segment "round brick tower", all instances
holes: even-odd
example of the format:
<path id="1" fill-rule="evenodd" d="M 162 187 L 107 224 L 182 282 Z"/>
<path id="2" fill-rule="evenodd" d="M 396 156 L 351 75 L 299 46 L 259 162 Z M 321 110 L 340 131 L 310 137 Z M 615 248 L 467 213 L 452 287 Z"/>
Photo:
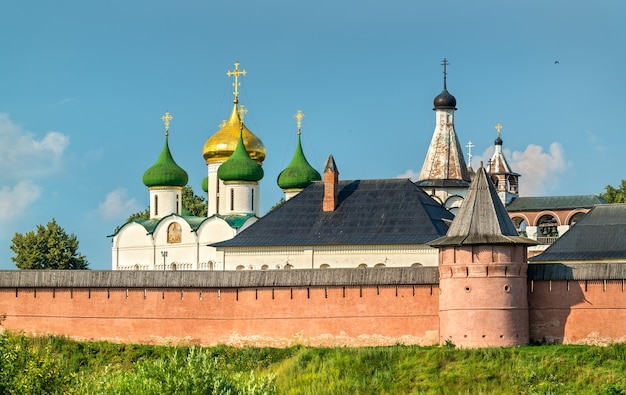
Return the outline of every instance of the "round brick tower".
<path id="1" fill-rule="evenodd" d="M 441 344 L 449 342 L 461 347 L 513 346 L 529 343 L 528 303 L 527 298 L 527 246 L 536 243 L 532 240 L 519 236 L 485 170 L 481 164 L 458 213 L 445 236 L 430 244 L 439 249 L 440 296 L 439 303 L 439 317 L 440 321 L 439 338 Z"/>

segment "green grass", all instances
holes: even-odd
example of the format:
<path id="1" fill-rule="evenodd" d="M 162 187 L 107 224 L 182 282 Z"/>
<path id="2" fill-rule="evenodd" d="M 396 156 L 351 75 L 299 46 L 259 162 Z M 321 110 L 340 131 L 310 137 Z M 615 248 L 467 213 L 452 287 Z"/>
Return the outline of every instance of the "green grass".
<path id="1" fill-rule="evenodd" d="M 61 337 L 31 337 L 5 332 L 0 335 L 0 393 L 15 394 L 301 394 L 626 394 L 626 343 L 606 347 L 586 346 L 533 346 L 469 350 L 450 347 L 436 347 L 400 346 L 360 348 L 312 348 L 300 346 L 281 349 L 263 348 L 239 348 L 220 346 L 211 348 L 112 344 L 103 342 L 74 342 Z"/>

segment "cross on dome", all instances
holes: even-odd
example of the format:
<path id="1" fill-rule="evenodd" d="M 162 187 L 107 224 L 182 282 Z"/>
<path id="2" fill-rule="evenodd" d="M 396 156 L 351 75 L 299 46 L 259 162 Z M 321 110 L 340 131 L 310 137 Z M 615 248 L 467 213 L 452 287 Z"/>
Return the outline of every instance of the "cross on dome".
<path id="1" fill-rule="evenodd" d="M 299 136 L 301 132 L 300 132 L 302 121 L 305 116 L 303 112 L 299 109 L 298 109 L 296 114 L 295 114 L 293 118 L 297 121 L 298 134 Z"/>
<path id="2" fill-rule="evenodd" d="M 245 115 L 248 111 L 248 110 L 242 103 L 239 107 L 238 112 L 240 119 L 240 120 L 243 125 Z"/>
<path id="3" fill-rule="evenodd" d="M 448 60 L 445 58 L 444 58 L 441 65 L 443 65 L 444 71 L 443 69 L 444 79 L 444 89 L 448 89 L 446 88 L 447 70 L 447 65 L 449 65 L 450 64 Z"/>
<path id="4" fill-rule="evenodd" d="M 471 140 L 467 143 L 466 148 L 468 148 L 468 163 L 471 168 L 472 152 L 472 148 L 475 147 L 475 146 Z"/>
<path id="5" fill-rule="evenodd" d="M 240 84 L 238 80 L 239 75 L 245 75 L 248 73 L 245 69 L 240 71 L 239 68 L 239 62 L 237 61 L 234 63 L 235 69 L 234 71 L 227 71 L 227 75 L 230 76 L 234 76 L 234 84 L 233 82 L 234 91 L 233 93 L 235 97 L 235 99 L 239 99 L 238 98 L 239 91 L 238 88 Z"/>
<path id="6" fill-rule="evenodd" d="M 495 127 L 497 130 L 497 136 L 498 138 L 501 137 L 501 131 L 502 127 L 501 123 L 498 122 L 495 126 Z"/>
<path id="7" fill-rule="evenodd" d="M 169 112 L 170 111 L 166 111 L 164 115 L 161 118 L 165 125 L 166 132 L 166 136 L 168 135 L 169 127 L 170 122 L 173 118 Z"/>

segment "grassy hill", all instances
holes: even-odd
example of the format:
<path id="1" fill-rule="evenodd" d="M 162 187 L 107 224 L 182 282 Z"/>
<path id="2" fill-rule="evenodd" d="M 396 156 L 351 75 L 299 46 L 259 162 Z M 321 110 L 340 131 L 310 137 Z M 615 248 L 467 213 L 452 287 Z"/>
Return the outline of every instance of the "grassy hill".
<path id="1" fill-rule="evenodd" d="M 216 347 L 211 348 L 112 344 L 103 342 L 83 343 L 56 337 L 32 337 L 6 332 L 0 334 L 0 393 L 13 394 L 318 394 L 626 394 L 626 344 L 618 344 L 607 347 L 585 346 L 530 346 L 511 348 L 492 348 L 473 350 L 456 349 L 452 346 L 436 347 L 401 346 L 361 348 L 323 348 L 293 347 L 283 349 Z"/>

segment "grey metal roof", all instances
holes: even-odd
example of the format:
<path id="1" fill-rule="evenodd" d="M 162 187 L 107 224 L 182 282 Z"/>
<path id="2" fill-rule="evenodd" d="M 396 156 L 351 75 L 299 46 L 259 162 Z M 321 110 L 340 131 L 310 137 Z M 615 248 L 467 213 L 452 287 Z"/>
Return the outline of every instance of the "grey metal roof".
<path id="1" fill-rule="evenodd" d="M 539 262 L 543 261 L 558 262 L 578 260 L 626 259 L 626 204 L 601 204 L 595 206 L 579 221 L 541 254 L 531 258 L 531 261 Z"/>
<path id="2" fill-rule="evenodd" d="M 626 280 L 626 264 L 622 263 L 583 263 L 571 264 L 549 263 L 544 264 L 536 263 L 532 263 L 528 265 L 527 276 L 529 280 L 539 281 L 586 280 Z"/>
<path id="3" fill-rule="evenodd" d="M 477 171 L 464 200 L 457 214 L 448 231 L 447 235 L 431 243 L 433 247 L 455 245 L 490 244 L 536 244 L 536 242 L 518 235 L 516 228 L 513 224 L 483 166 L 481 166 Z"/>
<path id="4" fill-rule="evenodd" d="M 380 180 L 339 181 L 338 205 L 334 211 L 324 212 L 322 208 L 324 189 L 323 182 L 315 182 L 230 240 L 214 244 L 218 247 L 271 246 L 329 245 L 379 245 L 402 244 L 425 244 L 445 234 L 447 227 L 443 220 L 455 217 L 408 179 L 384 179 Z"/>
<path id="5" fill-rule="evenodd" d="M 424 267 L 416 268 L 406 267 L 402 268 L 302 269 L 255 271 L 103 271 L 81 270 L 38 270 L 0 271 L 0 288 L 175 288 L 222 288 L 282 287 L 331 286 L 438 284 L 438 267 Z"/>
<path id="6" fill-rule="evenodd" d="M 574 195 L 572 196 L 556 196 L 534 197 L 518 197 L 511 202 L 506 208 L 508 212 L 517 211 L 527 211 L 548 210 L 565 209 L 590 208 L 597 204 L 607 204 L 604 200 L 597 196 L 593 195 Z"/>

